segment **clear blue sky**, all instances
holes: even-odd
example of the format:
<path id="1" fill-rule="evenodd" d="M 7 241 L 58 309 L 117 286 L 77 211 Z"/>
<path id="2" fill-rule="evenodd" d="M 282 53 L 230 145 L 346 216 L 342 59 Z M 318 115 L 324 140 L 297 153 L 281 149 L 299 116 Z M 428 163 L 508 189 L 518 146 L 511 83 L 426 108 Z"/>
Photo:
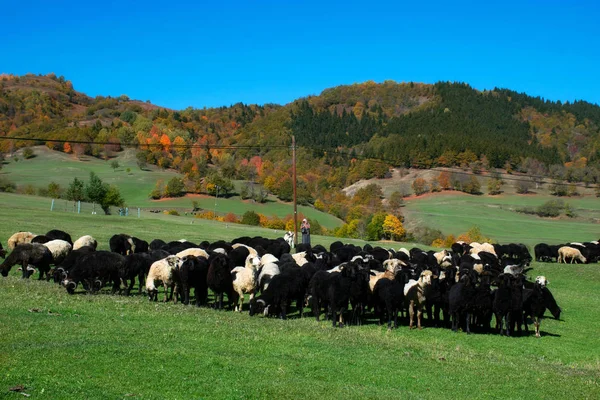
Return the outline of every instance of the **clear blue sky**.
<path id="1" fill-rule="evenodd" d="M 324 88 L 369 80 L 380 82 L 388 79 L 432 83 L 442 80 L 467 82 L 477 89 L 503 87 L 554 100 L 586 100 L 600 105 L 600 1 L 504 1 L 500 2 L 420 1 L 225 1 L 146 1 L 137 3 L 125 1 L 28 1 L 0 0 L 1 22 L 0 72 L 19 74 L 53 72 L 72 81 L 76 89 L 90 95 L 125 95 L 175 109 L 229 105 L 237 102 L 285 104 L 299 97 L 320 93 Z"/>

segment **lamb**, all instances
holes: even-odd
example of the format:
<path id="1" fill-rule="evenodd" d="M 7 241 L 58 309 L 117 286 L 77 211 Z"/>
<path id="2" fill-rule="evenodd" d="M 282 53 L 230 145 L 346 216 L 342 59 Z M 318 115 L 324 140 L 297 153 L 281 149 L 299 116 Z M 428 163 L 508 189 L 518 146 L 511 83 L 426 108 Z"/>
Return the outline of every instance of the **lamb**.
<path id="1" fill-rule="evenodd" d="M 55 239 L 45 243 L 43 245 L 47 247 L 50 251 L 52 255 L 53 259 L 53 264 L 56 266 L 62 263 L 65 258 L 70 252 L 72 248 L 71 244 L 64 240 L 59 239 Z"/>
<path id="2" fill-rule="evenodd" d="M 62 282 L 69 294 L 73 294 L 79 282 L 82 282 L 85 288 L 93 294 L 103 287 L 105 283 L 112 281 L 112 295 L 119 289 L 120 284 L 119 273 L 119 269 L 124 260 L 124 256 L 108 251 L 93 251 L 78 258 L 74 266 L 68 271 L 67 276 Z"/>
<path id="3" fill-rule="evenodd" d="M 179 276 L 181 284 L 182 302 L 185 305 L 189 305 L 190 289 L 194 287 L 194 293 L 196 301 L 196 306 L 200 306 L 207 303 L 208 291 L 207 279 L 209 264 L 207 258 L 189 255 L 182 258 L 182 264 L 179 270 Z"/>
<path id="4" fill-rule="evenodd" d="M 48 248 L 42 244 L 34 243 L 23 243 L 15 246 L 13 250 L 0 266 L 0 272 L 2 276 L 6 277 L 12 267 L 17 264 L 21 264 L 23 280 L 30 277 L 32 271 L 27 267 L 31 265 L 38 268 L 39 272 L 39 281 L 43 278 L 44 274 L 48 275 L 50 269 L 50 265 L 53 261 L 52 255 Z"/>
<path id="5" fill-rule="evenodd" d="M 179 257 L 172 255 L 155 262 L 151 265 L 146 282 L 146 289 L 150 300 L 158 301 L 158 290 L 155 285 L 159 282 L 163 284 L 165 291 L 165 297 L 164 302 L 168 301 L 170 297 L 173 297 L 177 270 L 181 267 L 182 261 Z M 168 291 L 171 287 L 171 296 L 169 296 Z M 175 303 L 177 298 L 175 295 L 174 299 Z"/>
<path id="6" fill-rule="evenodd" d="M 580 250 L 572 247 L 564 246 L 558 249 L 558 257 L 557 262 L 560 263 L 562 262 L 567 263 L 567 259 L 571 259 L 571 265 L 576 260 L 577 260 L 583 263 L 587 262 L 586 258 L 581 254 Z"/>
<path id="7" fill-rule="evenodd" d="M 73 244 L 72 250 L 77 250 L 83 247 L 90 247 L 94 249 L 96 249 L 98 244 L 96 240 L 92 236 L 88 235 L 84 235 L 75 241 Z"/>
<path id="8" fill-rule="evenodd" d="M 254 298 L 258 283 L 258 267 L 260 264 L 260 258 L 251 254 L 246 259 L 244 267 L 236 267 L 231 271 L 233 283 L 233 290 L 237 293 L 239 298 L 238 303 L 235 307 L 235 311 L 242 311 L 244 296 L 245 292 L 250 294 L 250 301 Z"/>
<path id="9" fill-rule="evenodd" d="M 31 241 L 36 235 L 30 232 L 17 232 L 10 237 L 7 242 L 8 249 L 12 251 L 17 245 L 21 244 L 30 243 Z"/>
<path id="10" fill-rule="evenodd" d="M 417 281 L 411 279 L 404 287 L 405 302 L 408 304 L 409 314 L 409 328 L 414 329 L 414 323 L 415 307 L 417 311 L 417 323 L 418 329 L 422 329 L 422 325 L 421 322 L 423 310 L 426 304 L 426 297 L 431 285 L 433 274 L 430 270 L 424 270 Z"/>
<path id="11" fill-rule="evenodd" d="M 215 294 L 218 298 L 218 301 L 215 301 L 215 308 L 219 309 L 223 309 L 223 295 L 227 293 L 228 302 L 236 303 L 237 299 L 234 297 L 238 294 L 234 291 L 233 284 L 233 278 L 231 272 L 234 266 L 229 258 L 225 255 L 218 253 L 213 253 L 209 258 L 209 266 L 207 274 L 207 282 L 208 286 Z"/>

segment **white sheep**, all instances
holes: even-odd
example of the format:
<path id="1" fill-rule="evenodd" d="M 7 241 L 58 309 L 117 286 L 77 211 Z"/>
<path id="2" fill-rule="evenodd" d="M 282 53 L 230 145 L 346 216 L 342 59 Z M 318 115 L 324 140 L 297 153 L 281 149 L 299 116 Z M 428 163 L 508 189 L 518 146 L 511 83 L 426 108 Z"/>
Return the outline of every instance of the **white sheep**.
<path id="1" fill-rule="evenodd" d="M 37 235 L 30 232 L 17 232 L 10 237 L 7 242 L 7 247 L 12 251 L 18 244 L 31 243 L 31 240 Z"/>
<path id="2" fill-rule="evenodd" d="M 265 291 L 268 287 L 270 283 L 274 276 L 278 275 L 280 272 L 279 266 L 276 264 L 271 262 L 269 263 L 265 263 L 260 270 L 258 278 L 258 284 L 261 291 Z"/>
<path id="3" fill-rule="evenodd" d="M 231 271 L 234 291 L 239 295 L 238 305 L 236 305 L 235 310 L 241 313 L 244 299 L 244 294 L 249 293 L 250 295 L 249 301 L 253 300 L 258 284 L 258 268 L 260 264 L 260 259 L 257 257 L 252 255 L 248 255 L 245 262 L 245 266 L 235 268 Z"/>
<path id="4" fill-rule="evenodd" d="M 73 243 L 72 250 L 77 250 L 83 247 L 88 246 L 93 248 L 96 249 L 98 244 L 97 241 L 93 237 L 89 235 L 84 235 L 86 236 L 83 236 L 78 239 Z"/>
<path id="5" fill-rule="evenodd" d="M 438 265 L 445 268 L 448 267 L 452 266 L 452 258 L 447 250 L 442 250 L 442 251 L 434 253 L 434 257 L 436 258 Z"/>
<path id="6" fill-rule="evenodd" d="M 54 266 L 61 264 L 64 259 L 68 255 L 72 248 L 71 244 L 64 240 L 56 239 L 57 240 L 52 240 L 43 244 L 43 245 L 47 247 L 51 253 L 54 261 L 53 262 Z"/>
<path id="7" fill-rule="evenodd" d="M 306 251 L 301 252 L 297 253 L 296 253 L 292 255 L 293 260 L 294 259 L 298 266 L 302 266 L 307 263 L 308 263 L 308 260 L 306 260 Z"/>
<path id="8" fill-rule="evenodd" d="M 188 248 L 177 253 L 176 255 L 181 258 L 185 257 L 186 256 L 192 255 L 196 257 L 203 257 L 207 259 L 209 258 L 209 254 L 203 249 L 199 248 Z"/>
<path id="9" fill-rule="evenodd" d="M 564 262 L 562 263 L 567 263 L 567 258 L 571 258 L 571 265 L 576 259 L 583 263 L 587 263 L 587 260 L 581 253 L 579 249 L 574 248 L 565 246 L 559 248 L 557 262 L 559 263 Z"/>
<path id="10" fill-rule="evenodd" d="M 150 300 L 157 300 L 158 296 L 158 290 L 155 286 L 161 283 L 163 284 L 165 291 L 165 302 L 167 302 L 169 298 L 168 293 L 168 288 L 171 287 L 171 296 L 173 296 L 176 303 L 177 299 L 176 292 L 174 297 L 175 286 L 175 272 L 182 266 L 183 260 L 175 255 L 172 255 L 155 262 L 151 265 L 146 282 L 146 289 Z"/>
<path id="11" fill-rule="evenodd" d="M 407 265 L 403 261 L 394 258 L 383 261 L 383 267 L 385 268 L 385 272 L 374 271 L 370 271 L 369 284 L 370 290 L 372 294 L 374 289 L 377 282 L 381 279 L 386 278 L 394 281 L 396 275 L 402 267 Z"/>
<path id="12" fill-rule="evenodd" d="M 411 330 L 414 326 L 414 321 L 415 307 L 417 310 L 417 323 L 418 329 L 422 329 L 421 322 L 422 314 L 426 304 L 426 299 L 429 289 L 431 286 L 433 275 L 431 271 L 425 269 L 421 274 L 418 280 L 416 281 L 412 279 L 406 284 L 404 288 L 405 300 L 408 304 L 409 312 L 409 326 Z"/>

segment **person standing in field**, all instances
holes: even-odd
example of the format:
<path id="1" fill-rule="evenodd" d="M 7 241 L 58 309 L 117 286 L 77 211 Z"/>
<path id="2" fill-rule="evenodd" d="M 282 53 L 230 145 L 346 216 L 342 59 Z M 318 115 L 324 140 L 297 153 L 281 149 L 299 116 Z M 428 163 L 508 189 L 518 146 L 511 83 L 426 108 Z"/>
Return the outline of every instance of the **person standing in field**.
<path id="1" fill-rule="evenodd" d="M 307 219 L 303 219 L 302 222 L 301 226 L 302 240 L 302 244 L 306 244 L 310 246 L 310 225 Z"/>

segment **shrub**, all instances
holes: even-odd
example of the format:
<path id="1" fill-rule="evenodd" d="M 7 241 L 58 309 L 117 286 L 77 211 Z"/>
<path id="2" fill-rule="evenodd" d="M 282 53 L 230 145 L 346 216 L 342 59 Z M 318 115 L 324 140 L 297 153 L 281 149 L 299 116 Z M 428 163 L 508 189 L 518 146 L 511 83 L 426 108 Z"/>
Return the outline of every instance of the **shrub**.
<path id="1" fill-rule="evenodd" d="M 168 216 L 169 215 L 180 216 L 180 213 L 176 210 L 169 210 L 165 212 Z"/>
<path id="2" fill-rule="evenodd" d="M 35 155 L 32 149 L 28 147 L 25 147 L 23 150 L 23 156 L 25 159 L 29 159 L 34 157 Z"/>
<path id="3" fill-rule="evenodd" d="M 531 190 L 532 186 L 531 182 L 523 180 L 518 180 L 515 185 L 517 194 L 526 194 L 530 193 L 530 188 Z"/>
<path id="4" fill-rule="evenodd" d="M 560 200 L 550 200 L 541 205 L 536 208 L 536 215 L 543 217 L 555 217 L 559 216 L 561 212 L 565 207 L 564 201 Z"/>
<path id="5" fill-rule="evenodd" d="M 558 181 L 554 181 L 550 186 L 550 191 L 552 195 L 561 197 L 563 196 L 567 196 L 568 192 L 567 187 L 565 184 Z"/>
<path id="6" fill-rule="evenodd" d="M 33 185 L 29 184 L 19 188 L 18 192 L 27 195 L 36 195 L 37 190 L 36 189 Z M 41 195 L 46 196 L 47 196 L 47 190 L 44 194 Z"/>
<path id="7" fill-rule="evenodd" d="M 412 184 L 412 188 L 416 196 L 417 195 L 418 196 L 428 192 L 429 190 L 427 186 L 427 182 L 422 178 L 418 178 L 414 180 Z"/>
<path id="8" fill-rule="evenodd" d="M 255 212 L 251 210 L 244 212 L 241 221 L 242 224 L 257 226 L 260 224 L 260 216 Z"/>
<path id="9" fill-rule="evenodd" d="M 225 222 L 232 223 L 238 223 L 239 221 L 239 220 L 236 215 L 230 212 L 223 217 L 223 221 Z"/>
<path id="10" fill-rule="evenodd" d="M 427 244 L 432 243 L 438 239 L 443 239 L 444 236 L 440 230 L 431 228 L 426 226 L 421 226 L 423 227 L 418 227 L 411 231 L 409 235 L 410 241 L 418 243 Z"/>
<path id="11" fill-rule="evenodd" d="M 182 197 L 185 193 L 185 186 L 182 179 L 177 177 L 174 177 L 169 180 L 165 189 L 164 195 L 167 197 Z"/>

